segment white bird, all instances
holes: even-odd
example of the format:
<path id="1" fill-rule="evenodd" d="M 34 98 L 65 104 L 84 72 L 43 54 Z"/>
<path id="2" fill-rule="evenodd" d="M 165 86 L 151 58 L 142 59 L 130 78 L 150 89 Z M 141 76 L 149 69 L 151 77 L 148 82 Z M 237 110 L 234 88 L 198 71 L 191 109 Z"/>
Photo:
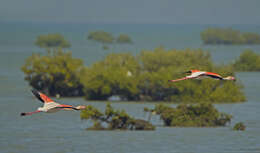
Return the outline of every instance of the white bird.
<path id="1" fill-rule="evenodd" d="M 129 70 L 127 73 L 127 77 L 131 77 L 132 75 L 132 74 Z"/>
<path id="2" fill-rule="evenodd" d="M 40 101 L 44 103 L 43 107 L 39 107 L 36 111 L 32 112 L 28 112 L 24 113 L 24 112 L 20 114 L 22 116 L 31 115 L 35 113 L 43 112 L 50 113 L 56 112 L 60 110 L 81 110 L 86 108 L 86 106 L 82 106 L 82 105 L 75 107 L 74 107 L 70 105 L 60 104 L 56 102 L 55 102 L 44 94 L 40 92 L 39 92 L 36 90 L 32 90 L 32 92 Z"/>

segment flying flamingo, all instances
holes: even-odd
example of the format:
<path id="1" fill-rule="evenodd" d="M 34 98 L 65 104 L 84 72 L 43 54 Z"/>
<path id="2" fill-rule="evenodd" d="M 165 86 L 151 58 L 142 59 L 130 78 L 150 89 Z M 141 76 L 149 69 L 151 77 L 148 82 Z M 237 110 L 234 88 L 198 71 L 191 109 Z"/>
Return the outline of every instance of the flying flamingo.
<path id="1" fill-rule="evenodd" d="M 32 92 L 40 101 L 44 103 L 43 107 L 39 107 L 36 111 L 32 112 L 28 112 L 24 113 L 24 112 L 20 114 L 21 116 L 32 115 L 32 114 L 41 112 L 52 113 L 56 112 L 60 110 L 81 110 L 86 108 L 86 106 L 80 106 L 82 105 L 75 107 L 74 107 L 70 105 L 58 104 L 60 103 L 55 102 L 44 94 L 40 92 L 39 92 L 36 90 L 32 90 Z"/>
<path id="2" fill-rule="evenodd" d="M 216 73 L 203 71 L 197 70 L 192 70 L 185 72 L 191 74 L 187 76 L 179 79 L 173 80 L 167 80 L 170 82 L 175 82 L 183 80 L 191 79 L 195 79 L 206 78 L 208 78 L 206 77 L 220 80 L 230 80 L 234 81 L 236 80 L 235 77 L 231 76 L 223 77 L 220 75 Z"/>

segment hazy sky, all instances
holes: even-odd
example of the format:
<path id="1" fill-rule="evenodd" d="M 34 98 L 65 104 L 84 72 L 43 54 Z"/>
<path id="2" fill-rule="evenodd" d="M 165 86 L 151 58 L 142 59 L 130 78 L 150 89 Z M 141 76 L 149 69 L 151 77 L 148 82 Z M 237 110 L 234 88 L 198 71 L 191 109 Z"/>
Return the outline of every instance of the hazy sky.
<path id="1" fill-rule="evenodd" d="M 256 24 L 260 24 L 260 0 L 0 0 L 0 21 L 18 21 L 41 22 L 53 22 L 100 23 L 160 23 L 183 24 Z"/>

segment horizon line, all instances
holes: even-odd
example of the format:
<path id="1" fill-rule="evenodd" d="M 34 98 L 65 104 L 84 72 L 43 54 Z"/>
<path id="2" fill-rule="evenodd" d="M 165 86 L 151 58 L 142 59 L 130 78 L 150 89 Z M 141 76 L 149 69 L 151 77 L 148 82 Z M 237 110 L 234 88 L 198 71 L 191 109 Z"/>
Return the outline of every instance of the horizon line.
<path id="1" fill-rule="evenodd" d="M 62 21 L 57 22 L 53 21 L 16 21 L 0 20 L 0 23 L 7 23 L 5 24 L 11 23 L 16 24 L 14 23 L 29 24 L 105 24 L 109 25 L 118 24 L 127 25 L 131 24 L 136 25 L 145 25 L 149 24 L 154 25 L 230 25 L 251 25 L 260 26 L 260 24 L 258 23 L 163 23 L 151 22 L 147 23 L 137 22 L 70 22 L 66 21 L 60 22 Z"/>

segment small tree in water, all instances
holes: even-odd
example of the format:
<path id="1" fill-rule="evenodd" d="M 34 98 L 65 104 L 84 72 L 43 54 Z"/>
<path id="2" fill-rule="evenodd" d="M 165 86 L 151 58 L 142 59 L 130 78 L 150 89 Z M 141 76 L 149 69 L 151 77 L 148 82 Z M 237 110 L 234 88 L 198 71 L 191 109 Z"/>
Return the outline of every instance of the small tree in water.
<path id="1" fill-rule="evenodd" d="M 120 34 L 116 40 L 117 43 L 124 44 L 128 44 L 126 43 L 131 44 L 133 43 L 132 40 L 128 35 L 124 34 Z"/>
<path id="2" fill-rule="evenodd" d="M 233 128 L 233 130 L 238 131 L 243 131 L 247 128 L 246 127 L 243 122 L 238 122 L 240 123 L 235 124 Z"/>
<path id="3" fill-rule="evenodd" d="M 49 49 L 65 48 L 69 48 L 71 46 L 69 42 L 66 40 L 65 39 L 61 34 L 55 33 L 57 34 L 52 34 L 42 35 L 38 36 L 35 43 L 38 47 L 47 49 L 49 51 L 51 50 Z"/>
<path id="4" fill-rule="evenodd" d="M 144 111 L 149 112 L 154 112 L 158 115 L 160 115 L 160 117 L 163 121 L 165 126 L 170 126 L 191 127 L 207 127 L 224 126 L 227 124 L 226 123 L 230 122 L 232 116 L 227 114 L 218 112 L 216 108 L 211 104 L 206 103 L 202 103 L 202 104 L 193 105 L 183 104 L 178 105 L 176 108 L 170 107 L 166 105 L 162 104 L 160 104 L 156 105 L 154 109 L 151 109 L 145 108 Z"/>
<path id="5" fill-rule="evenodd" d="M 114 110 L 110 104 L 108 103 L 106 107 L 105 113 L 102 113 L 97 109 L 90 105 L 86 107 L 86 109 L 81 112 L 81 119 L 89 120 L 89 119 L 93 121 L 93 123 L 94 123 L 92 127 L 88 128 L 88 130 L 118 130 L 116 129 L 123 130 L 154 130 L 155 128 L 152 124 L 147 121 L 139 119 L 135 119 L 129 116 L 124 110 L 120 111 L 118 110 Z M 102 126 L 106 123 L 107 127 Z"/>
<path id="6" fill-rule="evenodd" d="M 63 52 L 60 48 L 58 51 L 48 52 L 47 56 L 42 56 L 39 54 L 34 54 L 28 58 L 27 58 L 25 63 L 21 69 L 25 74 L 25 80 L 27 80 L 32 87 L 40 91 L 47 93 L 52 96 L 58 95 L 65 96 L 83 96 L 82 88 L 83 88 L 79 81 L 79 74 L 83 66 L 83 61 L 79 59 L 72 58 L 71 52 Z"/>
<path id="7" fill-rule="evenodd" d="M 101 31 L 93 31 L 95 32 L 90 32 L 87 38 L 89 40 L 93 40 L 99 42 L 103 44 L 107 44 L 111 43 L 109 44 L 113 43 L 114 39 L 114 37 L 109 32 Z"/>

